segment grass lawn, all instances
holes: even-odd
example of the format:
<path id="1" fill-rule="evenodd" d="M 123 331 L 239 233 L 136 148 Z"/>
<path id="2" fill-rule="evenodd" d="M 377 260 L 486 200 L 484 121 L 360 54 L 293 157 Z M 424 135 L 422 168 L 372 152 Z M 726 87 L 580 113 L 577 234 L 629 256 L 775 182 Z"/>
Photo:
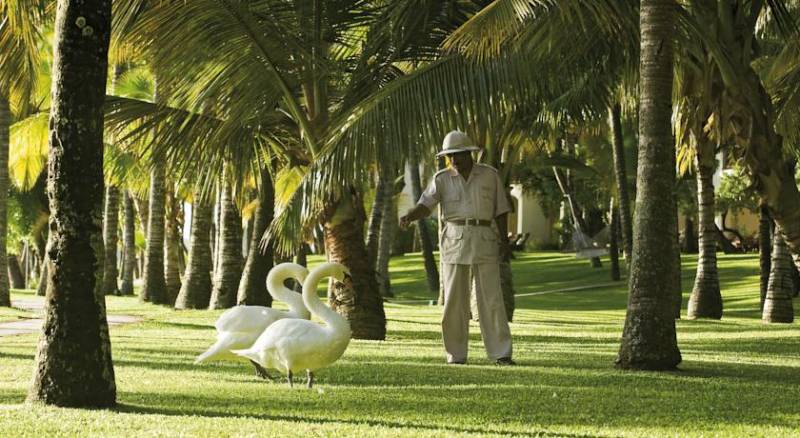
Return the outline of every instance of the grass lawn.
<path id="1" fill-rule="evenodd" d="M 249 366 L 232 362 L 193 366 L 192 359 L 214 341 L 213 322 L 220 311 L 177 311 L 138 303 L 135 298 L 109 297 L 109 312 L 142 316 L 145 322 L 111 328 L 119 406 L 116 410 L 75 410 L 26 405 L 24 400 L 31 377 L 37 335 L 0 337 L 0 431 L 3 436 L 89 435 L 98 436 L 389 436 L 518 435 L 571 436 L 800 436 L 800 331 L 796 325 L 762 325 L 758 310 L 758 263 L 756 255 L 720 256 L 725 315 L 722 321 L 678 321 L 678 337 L 684 360 L 678 373 L 622 372 L 613 368 L 625 313 L 626 289 L 624 282 L 608 287 L 608 269 L 591 269 L 587 261 L 551 252 L 520 254 L 514 264 L 516 292 L 524 294 L 588 285 L 598 288 L 520 297 L 512 329 L 517 367 L 495 367 L 485 358 L 477 328 L 473 323 L 470 364 L 466 366 L 445 366 L 439 331 L 440 308 L 404 300 L 434 299 L 427 291 L 419 255 L 393 259 L 392 270 L 397 302 L 387 303 L 388 337 L 384 342 L 354 340 L 342 359 L 330 368 L 318 372 L 315 390 L 258 381 Z M 695 257 L 683 258 L 684 303 L 692 286 Z M 16 316 L 3 309 L 1 319 Z M 15 291 L 14 298 L 26 297 L 25 292 Z"/>

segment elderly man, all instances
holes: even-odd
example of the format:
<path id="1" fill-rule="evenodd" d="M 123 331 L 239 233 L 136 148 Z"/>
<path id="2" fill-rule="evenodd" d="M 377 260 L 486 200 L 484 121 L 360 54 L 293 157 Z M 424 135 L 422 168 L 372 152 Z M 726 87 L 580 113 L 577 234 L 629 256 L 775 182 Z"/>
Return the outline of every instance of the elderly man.
<path id="1" fill-rule="evenodd" d="M 440 249 L 445 298 L 442 326 L 443 339 L 448 364 L 463 364 L 467 362 L 471 274 L 474 275 L 481 333 L 488 357 L 499 365 L 513 365 L 511 336 L 502 296 L 499 266 L 501 248 L 504 253 L 508 251 L 506 217 L 510 209 L 503 185 L 495 168 L 474 162 L 471 153 L 479 149 L 464 132 L 452 131 L 444 138 L 442 151 L 437 156 L 447 156 L 450 167 L 437 173 L 415 207 L 399 220 L 402 228 L 412 222 L 428 216 L 436 205 L 441 203 L 441 213 L 444 226 L 441 234 Z M 497 229 L 492 228 L 492 221 L 496 222 Z"/>

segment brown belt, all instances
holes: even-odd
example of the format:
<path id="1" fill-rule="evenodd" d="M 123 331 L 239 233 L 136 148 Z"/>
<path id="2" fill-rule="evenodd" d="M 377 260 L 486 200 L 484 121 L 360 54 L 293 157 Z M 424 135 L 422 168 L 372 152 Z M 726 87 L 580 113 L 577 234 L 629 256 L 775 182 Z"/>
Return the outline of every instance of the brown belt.
<path id="1" fill-rule="evenodd" d="M 479 226 L 491 226 L 492 222 L 491 220 L 484 220 L 468 218 L 469 219 L 457 219 L 447 220 L 447 222 L 452 224 L 464 226 L 464 225 Z"/>

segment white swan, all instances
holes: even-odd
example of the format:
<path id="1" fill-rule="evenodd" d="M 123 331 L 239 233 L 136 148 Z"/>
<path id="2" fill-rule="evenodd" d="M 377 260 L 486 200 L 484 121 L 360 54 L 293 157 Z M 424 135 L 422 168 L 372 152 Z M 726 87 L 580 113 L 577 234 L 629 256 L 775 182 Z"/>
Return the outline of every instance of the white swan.
<path id="1" fill-rule="evenodd" d="M 215 321 L 215 327 L 217 331 L 217 341 L 203 353 L 195 359 L 196 364 L 209 360 L 242 360 L 239 356 L 232 354 L 231 350 L 250 348 L 265 329 L 278 320 L 289 318 L 296 318 L 309 319 L 310 315 L 303 302 L 302 296 L 284 285 L 284 281 L 289 278 L 293 278 L 300 282 L 304 281 L 308 273 L 307 269 L 300 265 L 292 263 L 282 263 L 272 268 L 267 277 L 267 287 L 272 297 L 289 305 L 290 311 L 284 311 L 262 306 L 237 306 L 227 310 Z M 258 365 L 254 363 L 258 375 L 263 378 L 267 378 L 266 372 Z"/>
<path id="2" fill-rule="evenodd" d="M 247 358 L 266 368 L 274 368 L 288 375 L 288 382 L 291 387 L 294 372 L 306 370 L 308 377 L 307 384 L 310 389 L 313 384 L 313 372 L 333 363 L 341 357 L 349 344 L 351 333 L 349 322 L 343 317 L 323 304 L 317 296 L 317 285 L 322 278 L 332 276 L 342 282 L 349 274 L 343 265 L 336 263 L 324 263 L 311 271 L 303 284 L 302 298 L 307 308 L 325 324 L 321 325 L 315 322 L 297 319 L 285 319 L 270 325 L 249 349 L 232 351 L 234 353 Z"/>

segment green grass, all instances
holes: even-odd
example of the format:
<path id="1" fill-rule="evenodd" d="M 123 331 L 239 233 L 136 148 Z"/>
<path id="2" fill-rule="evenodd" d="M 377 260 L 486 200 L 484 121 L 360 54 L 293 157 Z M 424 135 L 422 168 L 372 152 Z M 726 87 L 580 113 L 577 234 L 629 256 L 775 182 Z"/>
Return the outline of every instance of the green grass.
<path id="1" fill-rule="evenodd" d="M 138 303 L 135 298 L 109 297 L 110 312 L 139 315 L 145 322 L 111 328 L 119 405 L 116 410 L 74 410 L 23 404 L 32 373 L 36 335 L 0 338 L 0 426 L 3 436 L 29 435 L 158 436 L 398 436 L 511 435 L 578 436 L 798 436 L 800 431 L 800 330 L 794 325 L 764 325 L 759 320 L 757 256 L 719 256 L 726 314 L 722 321 L 678 321 L 678 339 L 684 359 L 680 371 L 671 373 L 625 372 L 613 368 L 625 312 L 626 284 L 583 290 L 521 297 L 512 329 L 517 367 L 499 369 L 485 359 L 477 327 L 473 325 L 469 366 L 445 366 L 439 335 L 440 307 L 400 302 L 387 304 L 388 336 L 387 341 L 353 341 L 341 361 L 318 373 L 318 391 L 258 381 L 248 366 L 229 362 L 195 367 L 191 359 L 213 341 L 216 311 L 176 311 Z M 555 253 L 521 254 L 514 264 L 516 290 L 520 294 L 609 282 L 607 268 L 593 270 L 586 261 Z M 399 300 L 434 298 L 426 290 L 420 257 L 409 256 L 392 261 L 393 281 Z M 691 290 L 695 258 L 683 258 L 684 291 Z"/>

